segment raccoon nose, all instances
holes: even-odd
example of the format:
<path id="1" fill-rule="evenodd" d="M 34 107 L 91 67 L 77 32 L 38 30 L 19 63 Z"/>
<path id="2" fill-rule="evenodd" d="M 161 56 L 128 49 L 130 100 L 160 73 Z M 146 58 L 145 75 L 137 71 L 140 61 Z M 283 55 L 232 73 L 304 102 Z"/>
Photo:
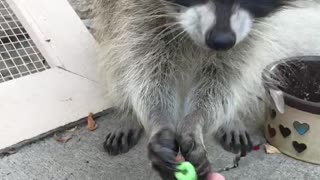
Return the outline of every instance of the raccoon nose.
<path id="1" fill-rule="evenodd" d="M 215 33 L 209 32 L 206 37 L 206 43 L 208 47 L 217 50 L 227 50 L 231 48 L 235 45 L 236 41 L 236 37 L 234 33 L 232 32 Z"/>

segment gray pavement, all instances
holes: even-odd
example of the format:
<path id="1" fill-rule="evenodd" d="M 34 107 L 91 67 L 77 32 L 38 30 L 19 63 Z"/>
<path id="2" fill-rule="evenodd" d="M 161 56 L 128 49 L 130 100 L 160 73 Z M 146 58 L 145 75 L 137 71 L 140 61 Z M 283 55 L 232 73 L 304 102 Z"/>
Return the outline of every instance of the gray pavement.
<path id="1" fill-rule="evenodd" d="M 88 131 L 84 125 L 80 125 L 74 132 L 68 132 L 63 134 L 74 134 L 72 139 L 65 143 L 58 143 L 53 135 L 42 140 L 38 140 L 32 144 L 22 147 L 17 153 L 4 157 L 0 159 L 0 180 L 27 180 L 31 179 L 40 180 L 101 180 L 159 180 L 157 174 L 151 169 L 150 164 L 146 156 L 146 138 L 144 137 L 129 153 L 114 157 L 108 156 L 102 149 L 101 145 L 106 134 L 117 126 L 116 118 L 115 120 L 110 113 L 101 117 L 97 120 L 99 127 L 96 131 L 92 132 Z M 292 179 L 303 179 L 312 180 L 320 179 L 320 166 L 310 164 L 298 161 L 281 154 L 275 154 L 271 155 L 267 154 L 262 149 L 251 153 L 240 161 L 239 167 L 222 173 L 229 180 Z M 227 166 L 231 166 L 233 161 L 234 155 L 224 151 L 211 138 L 207 138 L 206 141 L 210 160 L 214 170 L 218 170 Z"/>

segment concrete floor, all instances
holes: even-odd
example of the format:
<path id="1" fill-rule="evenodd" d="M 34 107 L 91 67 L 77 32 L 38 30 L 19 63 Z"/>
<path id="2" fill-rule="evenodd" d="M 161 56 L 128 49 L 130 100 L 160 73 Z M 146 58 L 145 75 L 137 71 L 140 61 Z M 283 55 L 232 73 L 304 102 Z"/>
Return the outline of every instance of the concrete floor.
<path id="1" fill-rule="evenodd" d="M 89 132 L 85 126 L 81 126 L 75 131 L 72 139 L 66 143 L 62 144 L 56 141 L 53 136 L 24 147 L 14 154 L 4 157 L 0 159 L 0 180 L 45 180 L 49 179 L 53 180 L 138 180 L 158 180 L 157 174 L 151 170 L 149 162 L 146 157 L 146 138 L 142 139 L 139 144 L 128 153 L 120 156 L 112 157 L 108 156 L 102 149 L 101 145 L 106 134 L 116 126 L 116 122 L 110 114 L 99 118 L 98 122 L 99 128 L 93 132 Z M 241 160 L 238 168 L 222 173 L 229 180 L 242 180 L 287 179 L 312 180 L 320 179 L 320 166 L 310 164 L 294 160 L 281 154 L 273 155 L 267 155 L 262 148 L 261 150 L 250 153 L 248 156 Z M 223 151 L 219 146 L 214 144 L 212 140 L 208 139 L 206 141 L 210 159 L 214 170 L 217 170 L 232 165 L 234 155 Z"/>

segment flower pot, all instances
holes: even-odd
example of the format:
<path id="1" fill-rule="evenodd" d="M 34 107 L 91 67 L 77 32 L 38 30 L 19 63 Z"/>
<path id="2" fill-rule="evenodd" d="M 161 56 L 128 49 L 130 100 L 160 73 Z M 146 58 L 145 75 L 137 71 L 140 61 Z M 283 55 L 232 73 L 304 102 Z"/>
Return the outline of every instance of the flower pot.
<path id="1" fill-rule="evenodd" d="M 302 57 L 295 57 L 283 60 L 272 64 L 266 67 L 262 75 L 267 96 L 271 102 L 266 112 L 265 131 L 265 135 L 269 143 L 277 148 L 283 153 L 287 155 L 303 161 L 318 164 L 320 164 L 320 56 L 304 56 Z"/>

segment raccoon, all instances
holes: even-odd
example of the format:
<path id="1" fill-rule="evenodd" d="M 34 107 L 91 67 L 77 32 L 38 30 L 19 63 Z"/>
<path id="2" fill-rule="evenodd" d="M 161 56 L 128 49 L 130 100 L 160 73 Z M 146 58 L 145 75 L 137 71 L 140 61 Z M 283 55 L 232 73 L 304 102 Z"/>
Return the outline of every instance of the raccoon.
<path id="1" fill-rule="evenodd" d="M 316 29 L 320 28 L 320 18 L 316 15 L 320 7 L 316 1 L 310 1 L 311 6 L 305 7 L 304 16 L 298 16 L 299 10 L 293 10 L 292 2 L 288 0 L 96 0 L 93 11 L 94 15 L 93 25 L 100 48 L 99 67 L 105 80 L 109 95 L 118 111 L 119 121 L 119 128 L 108 134 L 104 143 L 105 150 L 111 155 L 116 155 L 128 152 L 139 140 L 142 134 L 146 132 L 148 139 L 148 156 L 154 169 L 158 172 L 162 179 L 175 179 L 176 164 L 175 158 L 179 150 L 186 160 L 191 162 L 196 168 L 199 179 L 205 179 L 211 170 L 211 165 L 207 157 L 207 153 L 204 143 L 204 135 L 211 134 L 220 142 L 223 148 L 234 153 L 240 153 L 245 154 L 251 150 L 253 145 L 251 136 L 246 124 L 254 124 L 263 117 L 264 101 L 264 92 L 261 80 L 262 69 L 271 62 L 293 55 L 299 55 L 318 52 L 320 46 L 310 46 L 302 47 L 303 42 L 293 36 L 311 33 L 320 34 Z M 309 18 L 313 21 L 307 31 L 298 28 L 300 23 L 307 24 L 304 18 Z M 320 40 L 316 38 L 307 38 L 309 43 L 320 44 Z M 289 17 L 294 17 L 293 21 Z"/>

